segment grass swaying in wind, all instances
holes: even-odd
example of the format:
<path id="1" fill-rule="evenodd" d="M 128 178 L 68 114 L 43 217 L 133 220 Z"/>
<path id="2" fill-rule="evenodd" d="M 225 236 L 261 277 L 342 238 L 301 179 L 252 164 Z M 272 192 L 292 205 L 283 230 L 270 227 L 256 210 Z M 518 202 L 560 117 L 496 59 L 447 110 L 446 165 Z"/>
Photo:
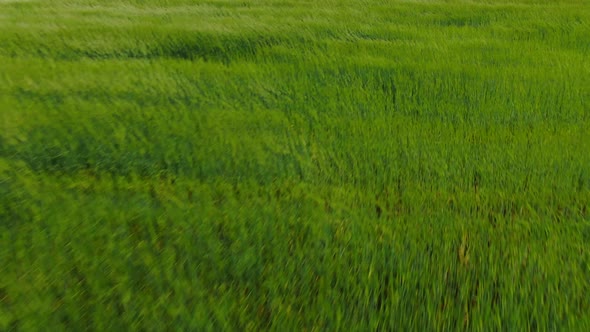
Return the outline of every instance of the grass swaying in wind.
<path id="1" fill-rule="evenodd" d="M 0 1 L 0 330 L 359 330 L 588 330 L 590 326 L 590 66 L 590 7 L 585 1 L 499 0 L 482 1 L 270 0 L 226 1 L 153 0 L 141 1 Z"/>

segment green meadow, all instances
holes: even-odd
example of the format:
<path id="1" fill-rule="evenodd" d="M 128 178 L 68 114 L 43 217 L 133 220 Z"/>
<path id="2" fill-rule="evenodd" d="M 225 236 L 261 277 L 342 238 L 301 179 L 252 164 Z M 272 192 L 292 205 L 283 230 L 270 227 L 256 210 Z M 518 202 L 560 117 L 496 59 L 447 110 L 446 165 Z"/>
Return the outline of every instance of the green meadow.
<path id="1" fill-rule="evenodd" d="M 0 331 L 345 331 L 590 331 L 590 4 L 585 0 L 423 0 L 124 0 L 0 0 Z"/>

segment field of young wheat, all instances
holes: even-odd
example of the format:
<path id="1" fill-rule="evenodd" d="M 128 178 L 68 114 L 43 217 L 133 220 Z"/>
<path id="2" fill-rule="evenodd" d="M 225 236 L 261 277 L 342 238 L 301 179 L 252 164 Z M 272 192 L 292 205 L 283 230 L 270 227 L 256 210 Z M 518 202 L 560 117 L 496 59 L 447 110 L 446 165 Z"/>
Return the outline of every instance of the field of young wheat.
<path id="1" fill-rule="evenodd" d="M 0 1 L 0 330 L 198 331 L 479 330 L 590 330 L 590 4 L 584 0 L 474 0 L 470 1 L 290 0 L 92 0 L 18 1 Z"/>

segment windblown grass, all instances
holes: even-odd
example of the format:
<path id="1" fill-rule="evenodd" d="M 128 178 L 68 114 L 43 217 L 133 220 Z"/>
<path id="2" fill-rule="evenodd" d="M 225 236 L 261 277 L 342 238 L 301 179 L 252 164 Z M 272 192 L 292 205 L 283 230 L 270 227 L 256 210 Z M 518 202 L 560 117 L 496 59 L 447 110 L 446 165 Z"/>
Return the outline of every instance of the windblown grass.
<path id="1" fill-rule="evenodd" d="M 0 330 L 389 330 L 588 330 L 590 326 L 590 77 L 590 6 L 584 1 L 359 1 L 213 0 L 105 1 L 59 0 L 53 1 L 0 1 L 0 277 Z"/>

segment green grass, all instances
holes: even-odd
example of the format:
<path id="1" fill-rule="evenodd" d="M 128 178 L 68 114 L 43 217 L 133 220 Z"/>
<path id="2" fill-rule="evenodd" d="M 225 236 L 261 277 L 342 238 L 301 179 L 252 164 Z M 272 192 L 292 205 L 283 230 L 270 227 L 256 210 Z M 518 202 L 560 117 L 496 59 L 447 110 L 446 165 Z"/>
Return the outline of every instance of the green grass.
<path id="1" fill-rule="evenodd" d="M 107 331 L 150 330 L 327 330 L 552 330 L 581 331 L 590 330 L 590 6 L 586 1 L 496 0 L 483 1 L 273 0 L 145 0 L 0 1 L 0 330 L 103 330 Z"/>

